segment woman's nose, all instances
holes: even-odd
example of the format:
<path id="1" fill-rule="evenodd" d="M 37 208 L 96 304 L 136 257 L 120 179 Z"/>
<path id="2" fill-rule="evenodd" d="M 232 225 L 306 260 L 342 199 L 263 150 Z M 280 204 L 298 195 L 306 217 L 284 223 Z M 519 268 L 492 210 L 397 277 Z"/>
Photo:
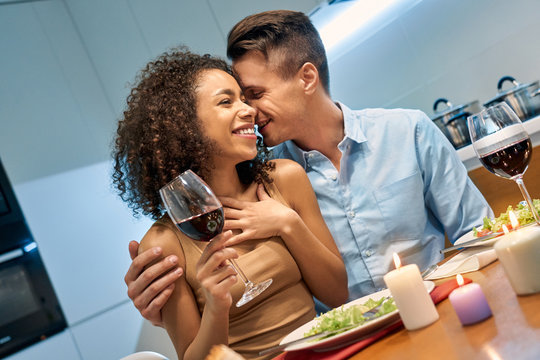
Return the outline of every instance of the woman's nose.
<path id="1" fill-rule="evenodd" d="M 241 117 L 245 118 L 248 117 L 255 119 L 255 117 L 257 113 L 256 109 L 247 104 L 244 103 L 241 112 Z"/>

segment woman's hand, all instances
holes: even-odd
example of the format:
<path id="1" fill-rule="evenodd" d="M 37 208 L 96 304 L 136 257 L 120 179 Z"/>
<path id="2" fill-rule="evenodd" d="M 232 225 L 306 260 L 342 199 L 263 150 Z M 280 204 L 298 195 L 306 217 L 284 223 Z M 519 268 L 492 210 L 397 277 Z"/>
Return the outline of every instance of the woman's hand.
<path id="1" fill-rule="evenodd" d="M 225 247 L 225 242 L 230 239 L 232 235 L 232 231 L 227 231 L 212 239 L 202 254 L 196 266 L 196 279 L 200 282 L 206 298 L 206 308 L 217 311 L 228 310 L 232 303 L 232 297 L 230 291 L 231 287 L 237 282 L 236 272 L 227 261 L 238 257 L 237 252 L 233 249 Z"/>
<path id="2" fill-rule="evenodd" d="M 242 232 L 234 236 L 226 242 L 225 246 L 229 246 L 240 243 L 246 240 L 257 239 L 261 239 L 280 235 L 283 228 L 291 217 L 298 216 L 295 211 L 270 197 L 265 190 L 263 185 L 259 184 L 257 190 L 258 202 L 242 201 L 227 197 L 220 197 L 224 210 L 225 219 L 224 230 L 231 230 L 238 229 Z"/>

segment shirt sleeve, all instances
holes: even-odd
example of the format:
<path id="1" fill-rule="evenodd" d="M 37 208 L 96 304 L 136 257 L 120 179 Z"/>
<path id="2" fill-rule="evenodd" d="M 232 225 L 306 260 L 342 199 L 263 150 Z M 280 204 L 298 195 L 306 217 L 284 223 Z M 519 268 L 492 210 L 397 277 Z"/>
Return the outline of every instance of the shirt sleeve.
<path id="1" fill-rule="evenodd" d="M 427 208 L 441 223 L 449 239 L 453 243 L 461 236 L 473 228 L 481 225 L 485 216 L 493 217 L 493 213 L 486 200 L 468 176 L 467 171 L 455 150 L 448 140 L 425 114 L 421 112 L 417 112 L 419 118 L 416 127 L 416 151 L 424 182 L 424 196 Z"/>

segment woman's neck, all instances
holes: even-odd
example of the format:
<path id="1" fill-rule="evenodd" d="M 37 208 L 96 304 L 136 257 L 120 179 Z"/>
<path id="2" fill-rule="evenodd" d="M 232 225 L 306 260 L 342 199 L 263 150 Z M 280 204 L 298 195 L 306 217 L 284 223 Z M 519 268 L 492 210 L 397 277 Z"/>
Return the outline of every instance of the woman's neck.
<path id="1" fill-rule="evenodd" d="M 241 182 L 237 172 L 236 167 L 217 167 L 212 170 L 208 180 L 208 184 L 217 196 L 225 196 L 235 198 L 241 198 L 244 193 L 249 186 Z"/>

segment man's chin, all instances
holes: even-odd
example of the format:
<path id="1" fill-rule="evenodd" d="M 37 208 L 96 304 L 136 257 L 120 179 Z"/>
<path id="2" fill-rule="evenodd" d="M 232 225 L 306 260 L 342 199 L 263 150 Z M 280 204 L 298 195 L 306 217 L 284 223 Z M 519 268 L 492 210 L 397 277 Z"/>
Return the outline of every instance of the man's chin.
<path id="1" fill-rule="evenodd" d="M 273 141 L 273 140 L 269 138 L 265 138 L 263 135 L 263 142 L 266 147 L 272 147 L 276 146 L 280 144 L 280 142 Z"/>

